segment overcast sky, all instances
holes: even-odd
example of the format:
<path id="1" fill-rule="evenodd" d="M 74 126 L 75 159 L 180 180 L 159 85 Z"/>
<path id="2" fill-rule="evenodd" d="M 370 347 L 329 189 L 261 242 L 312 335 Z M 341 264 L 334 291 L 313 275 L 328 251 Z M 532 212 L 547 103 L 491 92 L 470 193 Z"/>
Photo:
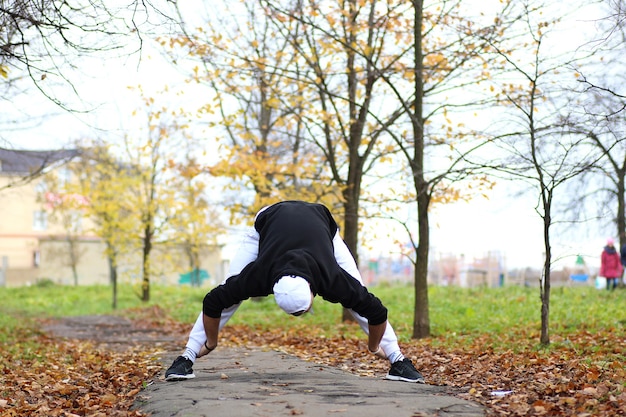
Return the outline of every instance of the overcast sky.
<path id="1" fill-rule="evenodd" d="M 0 102 L 0 112 L 6 115 L 13 114 L 19 115 L 32 114 L 34 121 L 38 115 L 49 115 L 41 125 L 34 124 L 30 129 L 12 131 L 12 143 L 15 147 L 25 149 L 48 149 L 61 147 L 74 140 L 84 136 L 93 136 L 95 129 L 109 130 L 105 135 L 119 135 L 135 127 L 128 115 L 142 104 L 137 94 L 128 91 L 127 87 L 142 84 L 147 92 L 157 92 L 164 84 L 179 85 L 183 82 L 180 74 L 168 64 L 148 42 L 140 60 L 138 56 L 97 65 L 90 66 L 78 87 L 88 98 L 97 111 L 76 115 L 68 114 L 61 111 L 44 98 L 33 93 L 16 97 L 11 101 Z M 490 251 L 499 251 L 505 254 L 507 266 L 514 267 L 531 266 L 541 268 L 543 249 L 541 218 L 534 212 L 534 197 L 513 200 L 510 196 L 510 185 L 500 184 L 488 200 L 478 198 L 469 203 L 461 202 L 434 209 L 431 213 L 431 245 L 434 253 L 463 253 L 468 257 L 479 256 Z M 574 264 L 576 254 L 582 254 L 589 265 L 599 265 L 599 256 L 607 237 L 602 231 L 590 231 L 582 229 L 572 236 L 553 236 L 555 255 L 564 257 L 560 265 Z M 593 26 L 589 20 L 585 21 L 575 17 L 568 25 L 564 25 L 562 35 L 569 42 L 577 42 L 586 27 L 590 31 Z M 384 233 L 378 233 L 379 240 L 371 243 L 376 248 L 367 252 L 373 256 L 389 247 L 390 240 L 383 237 Z M 203 98 L 192 91 L 187 97 Z M 384 225 L 385 230 L 393 230 L 389 225 Z M 373 236 L 367 230 L 365 236 Z"/>

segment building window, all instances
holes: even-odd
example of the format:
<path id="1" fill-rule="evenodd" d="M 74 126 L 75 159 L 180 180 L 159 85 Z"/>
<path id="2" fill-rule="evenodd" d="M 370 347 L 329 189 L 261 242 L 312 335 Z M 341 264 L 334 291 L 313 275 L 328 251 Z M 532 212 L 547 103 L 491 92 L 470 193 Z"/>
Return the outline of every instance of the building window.
<path id="1" fill-rule="evenodd" d="M 70 183 L 72 176 L 71 170 L 67 168 L 59 168 L 57 171 L 57 176 L 59 183 L 60 188 L 64 188 L 68 183 Z"/>
<path id="2" fill-rule="evenodd" d="M 48 189 L 47 184 L 43 181 L 39 181 L 35 186 L 35 190 L 37 193 L 38 194 L 44 194 Z"/>
<path id="3" fill-rule="evenodd" d="M 35 250 L 33 253 L 33 266 L 35 267 L 39 267 L 40 265 L 40 252 L 39 250 Z"/>
<path id="4" fill-rule="evenodd" d="M 82 231 L 82 224 L 83 212 L 74 210 L 69 213 L 70 218 L 69 216 L 71 227 L 71 231 L 74 233 L 81 233 Z"/>
<path id="5" fill-rule="evenodd" d="M 33 230 L 38 231 L 45 231 L 47 228 L 47 214 L 46 212 L 42 210 L 43 211 L 35 211 L 33 214 Z"/>

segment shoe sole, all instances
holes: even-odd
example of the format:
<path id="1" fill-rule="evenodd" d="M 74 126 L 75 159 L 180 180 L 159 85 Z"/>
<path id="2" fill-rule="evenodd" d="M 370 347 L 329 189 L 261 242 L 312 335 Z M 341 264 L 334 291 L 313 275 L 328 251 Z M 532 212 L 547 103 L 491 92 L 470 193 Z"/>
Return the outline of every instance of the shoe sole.
<path id="1" fill-rule="evenodd" d="M 404 378 L 404 377 L 387 374 L 386 379 L 394 381 L 398 381 L 414 383 L 425 383 L 424 379 L 422 378 L 414 379 Z"/>
<path id="2" fill-rule="evenodd" d="M 195 378 L 195 374 L 192 373 L 192 374 L 185 375 L 173 374 L 168 375 L 165 379 L 167 381 L 177 381 Z"/>

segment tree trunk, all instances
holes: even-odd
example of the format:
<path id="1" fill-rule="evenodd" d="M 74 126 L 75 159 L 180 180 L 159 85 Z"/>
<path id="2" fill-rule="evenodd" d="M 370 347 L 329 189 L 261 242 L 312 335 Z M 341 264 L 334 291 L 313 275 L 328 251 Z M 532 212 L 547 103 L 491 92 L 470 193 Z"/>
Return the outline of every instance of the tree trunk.
<path id="1" fill-rule="evenodd" d="M 358 187 L 352 186 L 348 186 L 344 191 L 344 229 L 343 238 L 348 248 L 353 256 L 358 268 L 359 264 L 357 249 L 358 245 L 358 212 L 359 204 Z M 350 313 L 348 309 L 342 308 L 342 322 L 355 321 L 354 317 Z M 357 190 L 355 195 L 355 189 Z"/>
<path id="2" fill-rule="evenodd" d="M 199 250 L 196 246 L 193 251 L 193 270 L 194 280 L 192 286 L 200 287 L 201 285 L 201 276 L 200 265 L 199 254 Z"/>
<path id="3" fill-rule="evenodd" d="M 77 270 L 78 258 L 77 253 L 76 242 L 74 238 L 69 234 L 66 236 L 69 247 L 70 265 L 72 272 L 75 287 L 78 286 L 78 275 Z"/>
<path id="4" fill-rule="evenodd" d="M 152 243 L 151 239 L 152 237 L 152 231 L 150 226 L 146 226 L 144 232 L 143 259 L 143 268 L 142 291 L 142 295 L 141 300 L 147 303 L 150 299 L 150 254 Z"/>
<path id="5" fill-rule="evenodd" d="M 429 238 L 429 221 L 428 214 L 429 196 L 425 188 L 428 184 L 422 184 L 422 189 L 418 195 L 418 233 L 419 239 L 416 254 L 416 260 L 414 276 L 414 285 L 415 299 L 413 329 L 412 338 L 425 338 L 430 336 L 429 304 L 428 293 L 428 280 Z"/>
<path id="6" fill-rule="evenodd" d="M 617 191 L 618 208 L 616 217 L 617 223 L 617 227 L 620 245 L 618 246 L 621 254 L 621 249 L 626 243 L 626 215 L 625 211 L 626 207 L 625 191 L 626 193 L 625 177 L 624 168 L 618 172 Z M 620 285 L 624 285 L 624 275 L 623 273 L 619 280 Z"/>
<path id="7" fill-rule="evenodd" d="M 351 46 L 346 49 L 346 82 L 349 100 L 349 114 L 350 118 L 348 152 L 348 170 L 346 186 L 343 191 L 344 203 L 344 239 L 355 260 L 358 269 L 359 266 L 358 253 L 358 231 L 359 209 L 360 189 L 362 178 L 362 160 L 358 150 L 363 140 L 364 118 L 359 112 L 367 111 L 366 105 L 359 110 L 357 103 L 358 72 L 355 63 L 356 54 L 352 46 L 356 39 L 356 31 L 350 30 L 346 36 L 347 44 Z M 354 24 L 358 7 L 355 0 L 349 0 L 350 21 L 349 26 Z M 352 315 L 344 307 L 342 317 L 343 321 L 354 321 Z"/>
<path id="8" fill-rule="evenodd" d="M 188 257 L 190 272 L 190 285 L 193 287 L 199 287 L 201 284 L 200 279 L 200 273 L 199 248 L 189 241 L 186 245 L 186 252 Z"/>
<path id="9" fill-rule="evenodd" d="M 414 28 L 415 95 L 414 112 L 411 117 L 414 141 L 414 153 L 411 167 L 417 198 L 418 228 L 418 242 L 416 250 L 414 281 L 415 300 L 412 338 L 425 338 L 430 336 L 430 328 L 428 294 L 428 283 L 429 229 L 429 217 L 428 210 L 430 202 L 429 185 L 424 176 L 424 149 L 425 145 L 424 136 L 423 103 L 424 90 L 423 84 L 422 24 L 423 20 L 423 1 L 413 1 L 414 13 Z"/>
<path id="10" fill-rule="evenodd" d="M 109 272 L 110 280 L 112 287 L 112 309 L 117 309 L 118 303 L 118 299 L 117 276 L 117 271 L 116 264 L 115 260 L 113 256 L 108 257 L 109 268 Z"/>
<path id="11" fill-rule="evenodd" d="M 551 252 L 549 232 L 551 221 L 551 216 L 550 212 L 551 208 L 549 203 L 544 204 L 544 243 L 546 252 L 544 264 L 543 279 L 540 283 L 541 311 L 541 328 L 540 343 L 546 346 L 550 344 L 549 327 L 550 282 L 551 258 Z"/>

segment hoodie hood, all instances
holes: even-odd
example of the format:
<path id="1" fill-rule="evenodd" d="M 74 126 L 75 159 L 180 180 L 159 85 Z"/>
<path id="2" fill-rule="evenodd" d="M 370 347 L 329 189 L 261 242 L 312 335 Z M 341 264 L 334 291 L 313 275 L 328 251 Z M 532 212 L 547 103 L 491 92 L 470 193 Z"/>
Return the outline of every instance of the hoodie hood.
<path id="1" fill-rule="evenodd" d="M 313 257 L 308 251 L 301 249 L 293 249 L 276 258 L 273 263 L 276 268 L 273 272 L 275 282 L 284 276 L 288 276 L 292 275 L 300 277 L 307 281 L 310 285 L 311 292 L 317 295 L 317 287 L 316 278 L 321 276 L 321 272 L 318 264 Z"/>

